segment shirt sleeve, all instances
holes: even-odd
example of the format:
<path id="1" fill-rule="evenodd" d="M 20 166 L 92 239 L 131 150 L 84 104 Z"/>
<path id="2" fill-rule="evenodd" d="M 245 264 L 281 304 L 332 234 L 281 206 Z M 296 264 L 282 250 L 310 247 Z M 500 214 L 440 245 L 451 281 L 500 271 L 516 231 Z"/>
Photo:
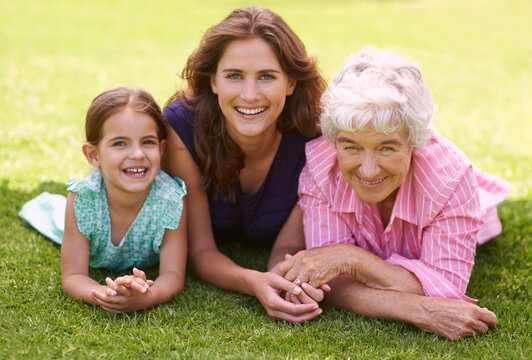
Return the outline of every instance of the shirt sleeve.
<path id="1" fill-rule="evenodd" d="M 416 275 L 422 285 L 425 295 L 464 300 L 470 302 L 477 302 L 465 295 L 474 261 L 477 233 L 483 224 L 480 213 L 480 205 L 478 195 L 477 186 L 472 167 L 470 167 L 454 189 L 448 201 L 437 215 L 422 231 L 422 245 L 420 259 L 408 259 L 398 254 L 392 254 L 386 261 L 404 268 Z"/>
<path id="2" fill-rule="evenodd" d="M 320 247 L 332 244 L 347 243 L 353 243 L 352 233 L 349 227 L 341 216 L 337 213 L 332 211 L 330 200 L 332 197 L 332 188 L 327 194 L 327 191 L 319 188 L 314 178 L 308 165 L 306 165 L 301 172 L 299 182 L 299 204 L 303 212 L 303 220 L 306 248 Z"/>

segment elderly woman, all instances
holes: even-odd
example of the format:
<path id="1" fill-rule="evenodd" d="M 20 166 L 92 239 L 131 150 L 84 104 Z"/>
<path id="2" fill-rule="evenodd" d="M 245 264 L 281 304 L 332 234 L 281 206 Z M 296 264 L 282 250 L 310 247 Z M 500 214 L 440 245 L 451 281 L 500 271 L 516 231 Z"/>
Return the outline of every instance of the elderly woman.
<path id="1" fill-rule="evenodd" d="M 494 207 L 507 196 L 508 184 L 493 176 L 474 169 L 466 156 L 451 142 L 434 132 L 432 125 L 433 99 L 419 69 L 392 52 L 365 48 L 349 57 L 322 97 L 321 125 L 323 136 L 308 143 L 306 147 L 307 164 L 300 175 L 299 194 L 307 249 L 277 265 L 276 270 L 288 280 L 307 288 L 307 283 L 315 287 L 328 283 L 333 290 L 325 297 L 329 304 L 367 315 L 409 322 L 424 330 L 436 333 L 452 340 L 485 332 L 497 323 L 495 313 L 472 304 L 477 301 L 465 295 L 474 260 L 476 246 L 501 232 L 501 225 Z"/>

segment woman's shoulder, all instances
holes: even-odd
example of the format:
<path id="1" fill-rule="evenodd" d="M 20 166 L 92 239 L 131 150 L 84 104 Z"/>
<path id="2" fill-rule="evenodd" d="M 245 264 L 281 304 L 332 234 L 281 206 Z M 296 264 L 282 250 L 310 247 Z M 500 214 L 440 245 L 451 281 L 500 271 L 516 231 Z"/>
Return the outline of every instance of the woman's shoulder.
<path id="1" fill-rule="evenodd" d="M 177 98 L 166 106 L 163 111 L 164 118 L 168 121 L 174 119 L 174 118 L 179 119 L 185 119 L 193 121 L 194 117 L 194 112 L 191 106 L 185 104 L 181 98 Z"/>

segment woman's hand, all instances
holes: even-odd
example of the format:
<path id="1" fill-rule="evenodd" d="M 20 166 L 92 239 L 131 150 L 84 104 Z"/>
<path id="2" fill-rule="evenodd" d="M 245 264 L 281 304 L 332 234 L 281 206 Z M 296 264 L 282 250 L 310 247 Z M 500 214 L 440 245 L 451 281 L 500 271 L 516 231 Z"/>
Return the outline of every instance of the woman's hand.
<path id="1" fill-rule="evenodd" d="M 490 327 L 496 326 L 498 322 L 496 315 L 486 308 L 481 308 L 476 305 L 460 300 L 450 299 L 435 297 L 423 297 L 423 301 L 419 302 L 423 311 L 418 314 L 421 318 L 415 325 L 424 331 L 432 332 L 449 339 L 455 341 L 461 338 L 472 336 L 482 333 L 486 333 Z"/>
<path id="2" fill-rule="evenodd" d="M 295 323 L 299 323 L 313 319 L 322 313 L 322 311 L 316 302 L 308 298 L 309 303 L 305 303 L 295 304 L 282 298 L 283 291 L 297 297 L 302 294 L 303 290 L 298 286 L 286 280 L 277 274 L 272 272 L 254 272 L 254 277 L 252 280 L 252 289 L 253 293 L 261 303 L 270 317 Z"/>
<path id="3" fill-rule="evenodd" d="M 289 281 L 293 281 L 297 279 L 302 283 L 306 283 L 315 289 L 326 285 L 326 289 L 330 289 L 326 283 L 340 275 L 346 273 L 350 273 L 348 255 L 355 246 L 340 244 L 315 248 L 300 251 L 293 256 L 287 255 L 284 261 L 279 263 L 275 268 L 275 271 Z"/>

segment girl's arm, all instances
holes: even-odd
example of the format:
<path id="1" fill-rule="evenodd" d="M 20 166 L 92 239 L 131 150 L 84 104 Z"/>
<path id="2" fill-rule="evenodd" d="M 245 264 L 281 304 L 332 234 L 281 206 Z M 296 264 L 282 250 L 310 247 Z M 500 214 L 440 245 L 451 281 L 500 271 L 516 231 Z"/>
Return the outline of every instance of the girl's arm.
<path id="1" fill-rule="evenodd" d="M 108 290 L 108 287 L 100 284 L 88 276 L 89 264 L 89 241 L 78 231 L 74 209 L 74 201 L 76 194 L 72 192 L 68 194 L 65 216 L 65 226 L 61 250 L 61 274 L 63 290 L 71 296 L 82 300 L 87 303 L 92 304 L 96 303 L 90 293 L 94 289 L 105 294 Z"/>
<path id="2" fill-rule="evenodd" d="M 183 288 L 186 265 L 187 245 L 186 237 L 187 233 L 187 215 L 186 198 L 183 198 L 183 210 L 178 228 L 174 230 L 166 228 L 160 250 L 160 255 L 159 276 L 149 288 L 137 288 L 125 282 L 132 279 L 128 276 L 119 278 L 114 281 L 107 280 L 109 287 L 117 293 L 113 295 L 93 291 L 92 294 L 95 302 L 107 311 L 121 313 L 138 310 L 154 306 L 171 300 Z M 145 274 L 141 271 L 135 269 L 133 277 L 135 277 L 145 280 Z"/>
<path id="3" fill-rule="evenodd" d="M 278 295 L 283 291 L 299 294 L 301 289 L 278 275 L 270 272 L 264 273 L 240 267 L 217 249 L 212 230 L 208 200 L 204 189 L 202 176 L 199 168 L 184 144 L 173 128 L 168 127 L 168 135 L 164 160 L 165 170 L 172 176 L 177 176 L 184 180 L 187 186 L 189 211 L 188 218 L 189 258 L 193 269 L 198 276 L 218 287 L 230 290 L 237 291 L 256 296 L 271 317 L 297 322 L 308 320 L 318 315 L 320 311 L 316 304 L 295 305 L 286 301 Z"/>

